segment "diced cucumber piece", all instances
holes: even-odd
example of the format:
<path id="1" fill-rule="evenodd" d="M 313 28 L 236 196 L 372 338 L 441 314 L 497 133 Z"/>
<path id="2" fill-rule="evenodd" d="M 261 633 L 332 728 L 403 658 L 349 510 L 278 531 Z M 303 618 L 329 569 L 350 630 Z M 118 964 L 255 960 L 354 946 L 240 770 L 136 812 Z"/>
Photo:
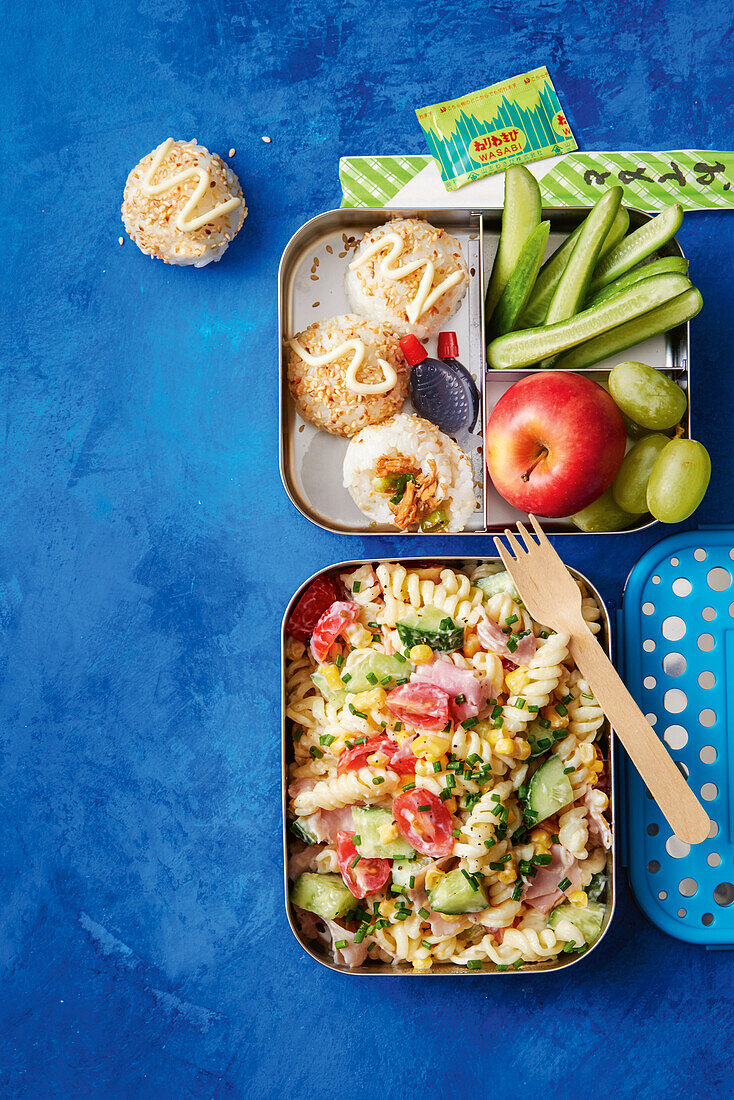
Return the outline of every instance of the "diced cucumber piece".
<path id="1" fill-rule="evenodd" d="M 545 324 L 551 324 L 575 315 L 581 308 L 602 247 L 614 221 L 624 190 L 618 186 L 610 189 L 599 199 L 587 217 L 549 306 Z"/>
<path id="2" fill-rule="evenodd" d="M 488 599 L 497 594 L 508 594 L 519 607 L 525 607 L 509 573 L 504 570 L 485 577 L 478 578 L 472 583 L 482 591 L 484 599 Z"/>
<path id="3" fill-rule="evenodd" d="M 562 356 L 555 364 L 557 369 L 573 371 L 592 365 L 628 349 L 647 339 L 665 332 L 695 317 L 703 305 L 701 294 L 696 288 L 688 287 L 671 300 L 613 329 L 580 344 Z M 653 277 L 635 285 L 598 307 L 602 309 L 619 303 L 623 296 L 653 283 L 659 277 Z M 683 275 L 668 277 L 683 279 Z M 585 310 L 583 316 L 592 310 Z"/>
<path id="4" fill-rule="evenodd" d="M 485 889 L 478 877 L 465 875 L 461 868 L 457 868 L 445 875 L 428 894 L 429 903 L 432 909 L 437 912 L 451 915 L 478 912 L 489 907 L 489 900 Z"/>
<path id="5" fill-rule="evenodd" d="M 589 901 L 598 902 L 603 895 L 607 885 L 607 876 L 605 872 L 599 872 L 593 876 L 589 885 L 586 890 Z"/>
<path id="6" fill-rule="evenodd" d="M 485 324 L 489 324 L 496 307 L 515 267 L 520 254 L 530 234 L 539 225 L 541 216 L 541 198 L 539 186 L 533 174 L 523 165 L 514 165 L 506 170 L 503 214 L 500 240 L 485 298 Z"/>
<path id="7" fill-rule="evenodd" d="M 457 624 L 444 612 L 432 605 L 428 605 L 419 612 L 412 612 L 397 624 L 398 635 L 407 648 L 425 643 L 435 650 L 444 652 L 458 649 L 464 644 L 464 627 Z"/>
<path id="8" fill-rule="evenodd" d="M 589 289 L 590 294 L 594 294 L 603 287 L 613 282 L 650 255 L 672 238 L 681 226 L 683 218 L 683 210 L 681 204 L 673 204 L 631 233 L 601 259 L 597 265 Z"/>
<path id="9" fill-rule="evenodd" d="M 346 685 L 344 690 L 333 690 L 328 683 L 323 673 L 316 671 L 311 674 L 311 680 L 327 702 L 333 703 L 339 707 L 344 705 L 346 694 Z"/>
<path id="10" fill-rule="evenodd" d="M 356 900 L 348 889 L 339 875 L 305 872 L 296 879 L 291 888 L 290 897 L 293 904 L 326 919 L 342 918 L 356 907 Z"/>
<path id="11" fill-rule="evenodd" d="M 673 274 L 655 276 L 631 287 L 597 307 L 586 309 L 572 317 L 543 327 L 510 333 L 492 340 L 488 348 L 488 364 L 495 369 L 518 369 L 538 363 L 544 358 L 568 350 L 619 327 L 623 327 L 690 289 L 690 283 L 684 276 Z"/>
<path id="12" fill-rule="evenodd" d="M 568 776 L 564 774 L 564 764 L 559 756 L 553 755 L 533 774 L 528 787 L 527 808 L 534 812 L 536 822 L 541 822 L 573 801 L 573 790 Z"/>
<path id="13" fill-rule="evenodd" d="M 571 254 L 585 224 L 583 221 L 561 244 L 543 265 L 539 274 L 528 302 L 520 318 L 519 328 L 529 328 L 538 326 L 544 323 L 551 300 Z M 600 253 L 600 259 L 623 238 L 629 228 L 629 214 L 625 208 L 620 207 Z"/>
<path id="14" fill-rule="evenodd" d="M 409 860 L 394 860 L 392 866 L 392 878 L 394 885 L 407 889 L 411 889 L 411 878 L 413 878 L 424 868 L 434 862 L 433 858 L 426 856 L 418 856 L 417 858 Z"/>
<path id="15" fill-rule="evenodd" d="M 292 834 L 309 845 L 316 844 L 318 839 L 309 831 L 304 819 L 297 818 L 289 823 L 289 827 Z"/>
<path id="16" fill-rule="evenodd" d="M 369 858 L 388 858 L 413 859 L 416 853 L 412 846 L 399 835 L 393 840 L 384 840 L 380 831 L 395 827 L 394 817 L 389 811 L 376 807 L 356 807 L 352 810 L 355 832 L 361 840 L 355 847 L 360 855 Z"/>
<path id="17" fill-rule="evenodd" d="M 550 229 L 550 222 L 545 221 L 532 231 L 525 243 L 489 323 L 488 339 L 512 331 L 518 327 L 518 319 L 527 302 L 538 275 L 547 243 Z"/>
<path id="18" fill-rule="evenodd" d="M 606 906 L 598 902 L 589 901 L 586 908 L 579 908 L 569 904 L 562 904 L 553 910 L 549 917 L 547 925 L 551 928 L 555 928 L 561 920 L 569 921 L 579 930 L 580 936 L 590 947 L 598 939 L 606 910 Z M 581 946 L 580 942 L 576 945 Z"/>
<path id="19" fill-rule="evenodd" d="M 585 308 L 589 308 L 609 299 L 628 287 L 658 274 L 676 274 L 688 275 L 688 262 L 684 257 L 676 256 L 659 258 L 634 269 L 605 287 L 586 301 Z"/>
<path id="20" fill-rule="evenodd" d="M 539 719 L 535 719 L 527 727 L 523 737 L 530 743 L 531 753 L 530 759 L 538 757 L 548 752 L 554 742 L 551 730 L 542 726 Z"/>
<path id="21" fill-rule="evenodd" d="M 342 673 L 349 676 L 346 686 L 347 693 L 361 693 L 377 686 L 392 687 L 396 680 L 410 676 L 413 665 L 400 660 L 394 656 L 374 651 L 355 651 L 348 657 Z M 388 676 L 389 682 L 383 683 Z"/>

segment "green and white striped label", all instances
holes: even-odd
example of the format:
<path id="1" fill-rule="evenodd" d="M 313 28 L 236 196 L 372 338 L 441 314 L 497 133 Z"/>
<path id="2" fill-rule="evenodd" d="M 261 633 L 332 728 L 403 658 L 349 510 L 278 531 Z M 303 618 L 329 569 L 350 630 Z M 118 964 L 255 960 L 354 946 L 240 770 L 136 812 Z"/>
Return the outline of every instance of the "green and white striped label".
<path id="1" fill-rule="evenodd" d="M 624 204 L 650 212 L 656 212 L 676 201 L 686 210 L 729 209 L 734 208 L 734 152 L 687 150 L 670 151 L 576 152 L 526 165 L 539 181 L 544 206 L 587 206 L 593 204 L 603 191 L 616 184 L 624 187 Z M 500 173 L 468 184 L 457 191 L 447 192 L 432 156 L 401 156 L 346 157 L 341 159 L 339 172 L 343 196 L 341 205 L 348 207 L 419 206 L 477 208 L 503 205 L 504 174 Z"/>

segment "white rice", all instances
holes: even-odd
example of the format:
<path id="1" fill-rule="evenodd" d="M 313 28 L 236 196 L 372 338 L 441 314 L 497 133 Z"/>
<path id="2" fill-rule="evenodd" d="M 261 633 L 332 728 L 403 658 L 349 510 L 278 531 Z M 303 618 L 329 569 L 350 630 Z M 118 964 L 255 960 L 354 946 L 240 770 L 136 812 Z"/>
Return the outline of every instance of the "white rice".
<path id="1" fill-rule="evenodd" d="M 448 288 L 435 303 L 414 322 L 410 321 L 407 308 L 415 299 L 424 269 L 420 268 L 403 279 L 390 279 L 379 270 L 380 262 L 388 253 L 389 246 L 356 268 L 348 267 L 345 279 L 345 290 L 353 312 L 365 317 L 389 323 L 400 335 L 413 333 L 421 340 L 436 334 L 455 312 L 469 285 L 469 274 L 458 240 L 445 231 L 418 219 L 395 219 L 365 234 L 351 262 L 358 260 L 368 247 L 387 234 L 396 233 L 405 241 L 405 248 L 396 260 L 396 266 L 400 267 L 418 259 L 432 260 L 435 270 L 431 287 L 435 288 L 448 276 L 460 271 L 462 278 L 457 284 Z"/>
<path id="2" fill-rule="evenodd" d="M 428 459 L 435 461 L 439 488 L 439 506 L 446 510 L 448 518 L 446 532 L 462 531 L 476 509 L 471 462 L 465 453 L 446 435 L 430 422 L 411 414 L 398 414 L 380 425 L 365 428 L 350 441 L 343 464 L 343 482 L 359 509 L 371 520 L 380 525 L 394 526 L 394 517 L 388 505 L 389 496 L 374 489 L 376 463 L 383 456 L 405 455 L 422 473 L 429 473 Z"/>

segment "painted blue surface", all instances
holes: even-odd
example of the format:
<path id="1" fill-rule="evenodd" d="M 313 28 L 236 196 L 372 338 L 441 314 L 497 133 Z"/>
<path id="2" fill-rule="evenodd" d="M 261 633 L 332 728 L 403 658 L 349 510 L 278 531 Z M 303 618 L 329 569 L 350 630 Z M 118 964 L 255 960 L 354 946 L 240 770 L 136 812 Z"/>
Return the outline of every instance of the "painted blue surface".
<path id="1" fill-rule="evenodd" d="M 281 248 L 301 221 L 338 203 L 337 164 L 340 153 L 425 151 L 412 110 L 547 62 L 581 147 L 733 147 L 731 5 L 721 2 L 630 2 L 611 20 L 606 5 L 577 6 L 554 0 L 414 4 L 399 0 L 252 3 L 247 0 L 38 1 L 5 5 L 0 70 L 4 93 L 2 442 L 4 509 L 0 558 L 0 779 L 2 892 L 0 896 L 0 1092 L 3 1097 L 333 1098 L 492 1095 L 656 1097 L 728 1093 L 734 1020 L 730 956 L 670 940 L 641 917 L 623 884 L 615 926 L 597 953 L 560 976 L 449 980 L 349 979 L 316 967 L 293 941 L 282 908 L 279 803 L 277 632 L 282 608 L 303 576 L 339 558 L 391 552 L 392 542 L 330 536 L 309 525 L 289 504 L 277 474 L 275 273 Z M 224 154 L 232 145 L 251 214 L 223 262 L 203 271 L 169 268 L 117 243 L 122 186 L 131 165 L 168 135 L 198 139 Z M 734 215 L 688 216 L 680 236 L 706 304 L 693 326 L 694 429 L 713 452 L 714 478 L 701 520 L 731 522 L 731 300 Z M 565 555 L 616 601 L 629 568 L 658 533 L 563 542 Z M 445 541 L 445 553 L 478 545 Z"/>

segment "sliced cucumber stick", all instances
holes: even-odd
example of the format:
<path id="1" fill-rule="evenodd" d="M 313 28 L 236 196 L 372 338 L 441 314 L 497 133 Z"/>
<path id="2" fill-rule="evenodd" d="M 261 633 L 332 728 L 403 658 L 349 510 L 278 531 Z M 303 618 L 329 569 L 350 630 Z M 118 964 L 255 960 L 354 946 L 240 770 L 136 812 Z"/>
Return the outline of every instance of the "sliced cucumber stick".
<path id="1" fill-rule="evenodd" d="M 496 369 L 517 369 L 539 363 L 545 357 L 565 351 L 626 324 L 671 300 L 690 288 L 689 280 L 679 275 L 661 275 L 647 280 L 630 288 L 598 307 L 585 310 L 571 318 L 548 326 L 511 333 L 497 338 L 488 345 L 487 356 L 489 365 Z"/>
<path id="2" fill-rule="evenodd" d="M 518 319 L 526 303 L 535 283 L 547 244 L 550 228 L 550 222 L 544 220 L 537 228 L 533 230 L 524 245 L 514 269 L 504 289 L 490 322 L 493 337 L 515 330 Z"/>
<path id="3" fill-rule="evenodd" d="M 340 875 L 305 872 L 296 879 L 291 888 L 290 897 L 293 904 L 326 919 L 335 919 L 343 917 L 355 907 L 356 901 L 344 883 Z"/>
<path id="4" fill-rule="evenodd" d="M 535 327 L 543 324 L 553 295 L 585 223 L 583 221 L 544 263 L 527 304 L 521 316 L 519 328 Z M 629 215 L 625 208 L 620 207 L 600 253 L 600 259 L 604 256 L 607 250 L 615 246 L 627 231 L 629 224 Z"/>
<path id="5" fill-rule="evenodd" d="M 682 225 L 683 211 L 679 204 L 674 204 L 627 236 L 597 264 L 589 290 L 592 295 L 617 279 L 650 255 L 672 238 Z"/>
<path id="6" fill-rule="evenodd" d="M 703 302 L 699 291 L 695 288 L 686 289 L 677 296 L 640 317 L 632 319 L 612 330 L 588 340 L 559 358 L 555 365 L 558 369 L 575 370 L 593 365 L 607 358 L 635 346 L 645 340 L 665 332 L 692 319 L 701 309 Z M 623 295 L 619 295 L 596 309 L 602 309 L 619 301 Z M 656 280 L 650 279 L 636 285 L 642 289 Z M 668 276 L 679 279 L 683 276 Z"/>
<path id="7" fill-rule="evenodd" d="M 505 177 L 505 198 L 500 239 L 485 300 L 485 323 L 488 325 L 527 239 L 540 222 L 541 214 L 541 198 L 538 183 L 530 171 L 524 165 L 515 165 L 506 170 Z"/>
<path id="8" fill-rule="evenodd" d="M 670 257 L 662 257 L 644 264 L 629 272 L 604 288 L 591 297 L 587 297 L 585 308 L 590 308 L 610 299 L 623 290 L 644 280 L 659 274 L 679 274 L 688 275 L 688 262 L 683 256 L 672 256 Z"/>
<path id="9" fill-rule="evenodd" d="M 558 755 L 551 755 L 548 760 L 541 765 L 531 778 L 528 789 L 527 808 L 535 814 L 535 821 L 539 823 L 573 801 L 573 790 L 569 779 L 564 770 L 564 763 Z"/>
<path id="10" fill-rule="evenodd" d="M 623 193 L 622 187 L 614 187 L 605 193 L 598 201 L 587 217 L 551 300 L 545 322 L 546 326 L 564 320 L 576 314 L 582 306 L 601 249 L 614 221 Z"/>

